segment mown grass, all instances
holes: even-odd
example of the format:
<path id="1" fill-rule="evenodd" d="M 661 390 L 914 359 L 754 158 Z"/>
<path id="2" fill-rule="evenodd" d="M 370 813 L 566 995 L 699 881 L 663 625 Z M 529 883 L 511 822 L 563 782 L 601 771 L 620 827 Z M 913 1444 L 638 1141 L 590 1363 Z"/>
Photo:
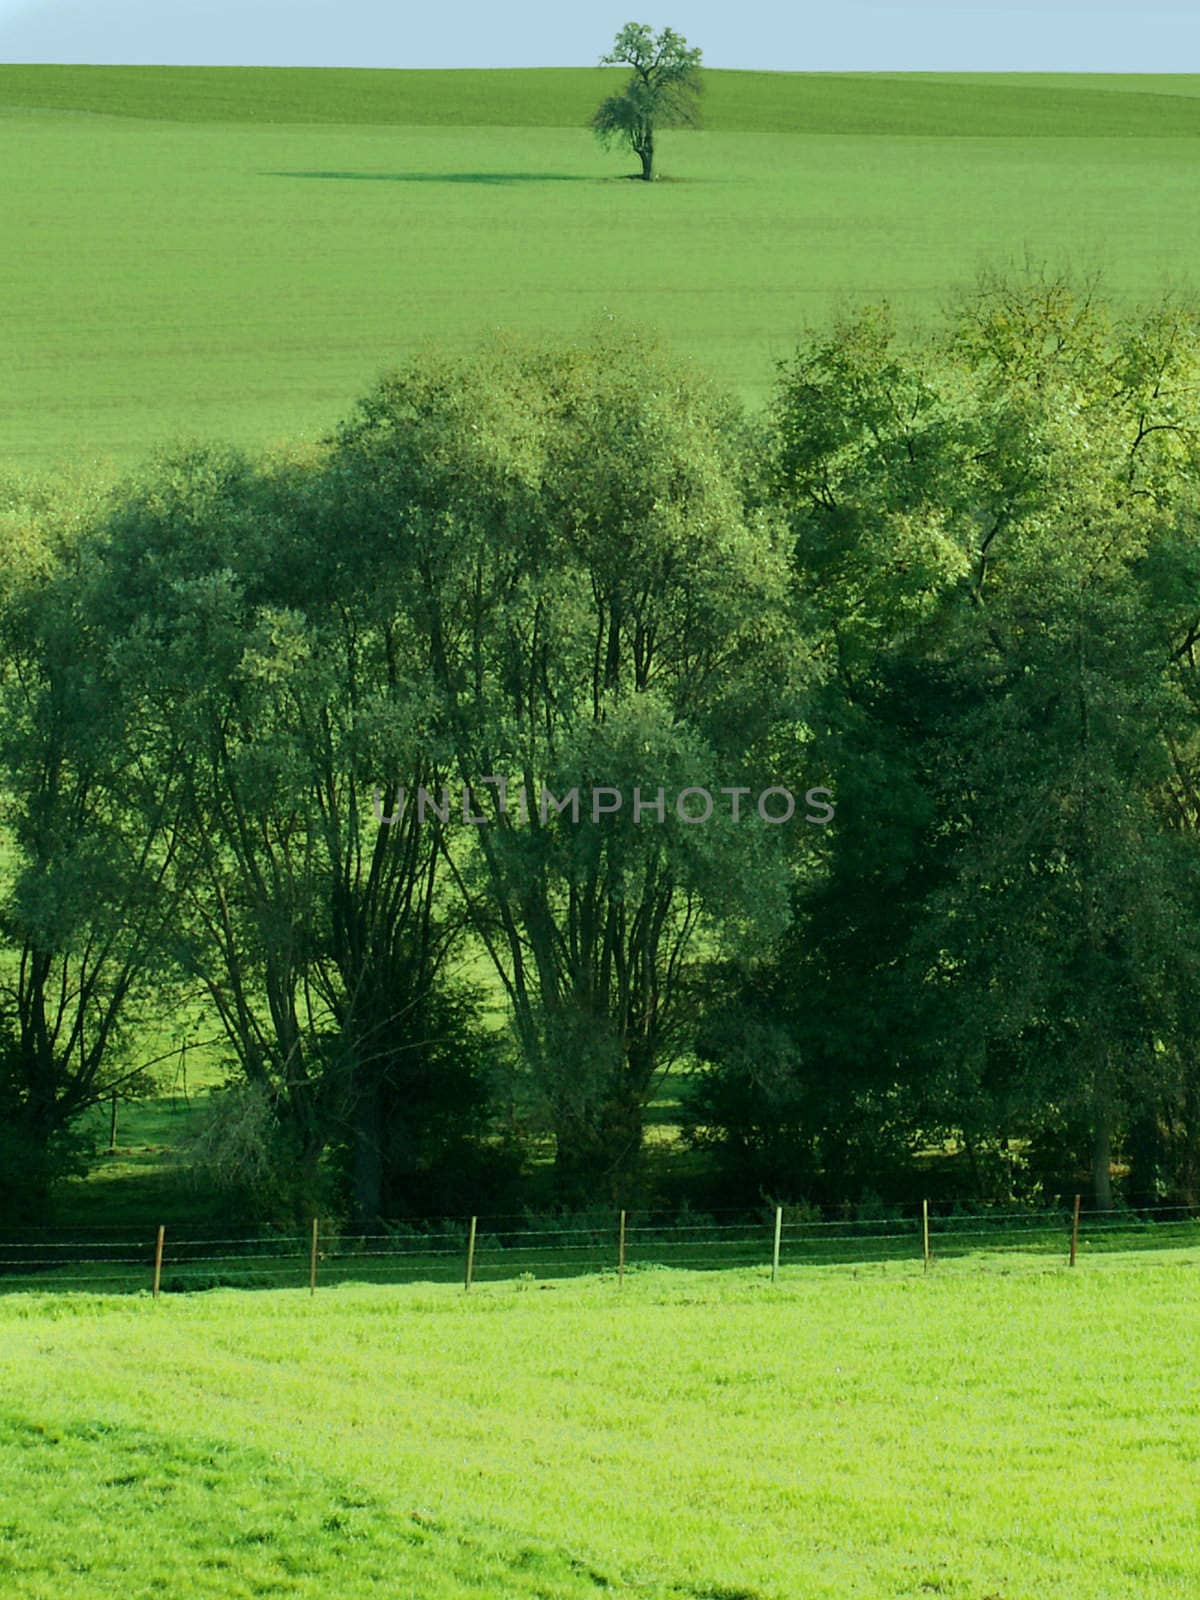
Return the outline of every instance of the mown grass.
<path id="1" fill-rule="evenodd" d="M 913 1600 L 935 1594 L 962 1600 L 1185 1600 L 1200 1586 L 1194 1483 L 1200 1452 L 1193 1373 L 1195 1266 L 1112 1259 L 1096 1270 L 909 1275 L 798 1269 L 773 1290 L 760 1274 L 644 1273 L 625 1282 L 485 1285 L 468 1297 L 450 1287 L 211 1295 L 118 1301 L 76 1296 L 0 1301 L 0 1588 L 16 1600 L 87 1600 L 100 1596 L 421 1596 L 421 1600 L 613 1594 L 656 1600 Z"/>
<path id="2" fill-rule="evenodd" d="M 0 69 L 0 146 L 6 178 L 0 330 L 11 380 L 0 397 L 0 456 L 26 468 L 74 462 L 103 475 L 137 463 L 153 445 L 181 437 L 223 438 L 250 446 L 317 436 L 334 425 L 378 374 L 430 341 L 461 351 L 503 326 L 558 337 L 612 318 L 657 330 L 756 405 L 770 389 L 774 362 L 840 307 L 888 297 L 906 329 L 928 321 L 983 265 L 1100 268 L 1112 298 L 1146 297 L 1192 277 L 1200 245 L 1194 190 L 1200 116 L 1195 77 L 1148 82 L 985 79 L 714 73 L 709 84 L 706 131 L 664 135 L 660 186 L 626 182 L 630 159 L 600 151 L 583 126 L 606 76 L 599 68 L 510 74 L 16 67 Z"/>

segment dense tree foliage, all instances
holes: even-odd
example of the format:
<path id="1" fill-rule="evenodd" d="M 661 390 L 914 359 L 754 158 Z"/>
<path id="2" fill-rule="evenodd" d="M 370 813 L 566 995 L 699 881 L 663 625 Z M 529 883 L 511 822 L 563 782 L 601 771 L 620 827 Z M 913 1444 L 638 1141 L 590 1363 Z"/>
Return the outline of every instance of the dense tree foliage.
<path id="1" fill-rule="evenodd" d="M 787 861 L 760 852 L 753 828 L 728 822 L 695 827 L 675 815 L 675 796 L 690 785 L 765 787 L 774 761 L 793 749 L 801 705 L 786 563 L 772 524 L 744 506 L 736 416 L 723 399 L 660 352 L 614 340 L 566 352 L 504 350 L 487 364 L 419 366 L 382 385 L 343 432 L 330 467 L 345 487 L 344 523 L 370 532 L 404 594 L 430 733 L 465 787 L 495 777 L 526 796 L 528 819 L 496 803 L 449 862 L 459 896 L 510 1000 L 523 1062 L 555 1136 L 560 1189 L 582 1196 L 625 1184 L 641 1150 L 642 1112 L 658 1073 L 691 1046 L 689 994 L 701 945 L 753 908 L 764 930 L 786 919 Z M 629 796 L 619 814 L 595 820 L 587 811 L 596 786 Z M 663 790 L 662 820 L 639 820 L 631 802 L 640 785 L 650 802 Z M 560 801 L 580 795 L 581 821 L 540 802 L 543 789 Z"/>
<path id="2" fill-rule="evenodd" d="M 163 1041 L 155 1019 L 174 1005 L 168 934 L 175 906 L 169 876 L 181 839 L 180 817 L 158 781 L 173 757 L 164 751 L 162 769 L 138 743 L 136 705 L 105 659 L 106 630 L 85 529 L 89 510 L 71 497 L 5 490 L 0 602 L 0 769 L 3 773 L 3 847 L 7 881 L 0 924 L 0 1208 L 18 1215 L 40 1216 L 52 1180 L 79 1167 L 87 1149 L 77 1127 L 82 1113 L 116 1093 L 133 1094 L 148 1087 L 146 1034 Z"/>
<path id="3" fill-rule="evenodd" d="M 38 1210 L 53 1179 L 79 1162 L 79 1117 L 115 1089 L 134 1092 L 173 1018 L 200 999 L 224 1041 L 231 1077 L 201 1144 L 206 1171 L 265 1215 L 293 1216 L 319 1205 L 367 1224 L 401 1212 L 509 1207 L 530 1193 L 526 1163 L 544 1150 L 561 1201 L 649 1200 L 671 1181 L 644 1161 L 647 1112 L 670 1071 L 686 1074 L 686 1139 L 707 1154 L 711 1196 L 839 1201 L 913 1193 L 1200 1200 L 1200 872 L 1200 321 L 1181 303 L 1119 316 L 1085 288 L 1038 278 L 981 284 L 938 335 L 902 345 L 881 309 L 850 318 L 785 361 L 765 424 L 754 424 L 678 357 L 624 334 L 546 348 L 501 341 L 472 358 L 420 358 L 380 382 L 331 440 L 307 453 L 260 463 L 216 451 L 181 453 L 82 514 L 8 496 L 0 616 L 5 883 L 0 991 L 1 1205 Z M 699 824 L 676 797 L 833 789 L 837 806 L 781 827 L 720 805 Z"/>
<path id="4" fill-rule="evenodd" d="M 756 973 L 741 1002 L 776 1029 L 767 1099 L 750 1089 L 764 1067 L 718 1041 L 720 1093 L 742 1105 L 738 1140 L 774 1157 L 769 1181 L 786 1188 L 806 1160 L 831 1192 L 850 1182 L 839 1151 L 875 1126 L 877 1150 L 852 1180 L 876 1188 L 901 1143 L 911 1151 L 955 1140 L 976 1190 L 1064 1192 L 1089 1180 L 1097 1204 L 1111 1204 L 1113 1159 L 1124 1156 L 1139 1197 L 1195 1193 L 1195 1066 L 1188 1041 L 1198 902 L 1190 800 L 1199 372 L 1196 318 L 1175 307 L 1116 323 L 1088 296 L 1052 280 L 1015 289 L 992 282 L 965 305 L 949 337 L 915 355 L 899 353 L 882 318 L 863 316 L 785 368 L 777 401 L 769 491 L 794 533 L 796 575 L 812 609 L 815 646 L 828 666 L 821 718 L 840 785 L 829 872 L 798 899 L 795 926 L 769 973 Z M 750 1132 L 778 1101 L 794 1109 L 797 1136 L 781 1155 L 776 1131 Z M 698 1111 L 717 1118 L 717 1081 L 707 1082 Z"/>
<path id="5" fill-rule="evenodd" d="M 295 463 L 258 471 L 239 459 L 206 453 L 175 460 L 146 487 L 127 495 L 105 527 L 102 562 L 108 647 L 140 705 L 136 735 L 185 825 L 171 880 L 176 884 L 175 955 L 183 971 L 201 987 L 221 1025 L 238 1074 L 268 1103 L 295 1207 L 304 1210 L 323 1198 L 348 1205 L 363 1224 L 377 1220 L 422 1161 L 422 1143 L 447 1093 L 458 1102 L 462 1135 L 471 1136 L 484 1096 L 471 995 L 449 972 L 464 939 L 465 919 L 438 893 L 442 846 L 437 820 L 418 826 L 414 813 L 381 828 L 371 815 L 372 782 L 395 771 L 432 786 L 445 765 L 424 738 L 426 709 L 412 670 L 412 632 L 379 549 L 357 546 L 355 528 L 336 520 L 335 497 L 323 473 Z M 327 1197 L 320 1178 L 326 1157 L 341 1149 L 348 1193 Z M 411 1094 L 417 1062 L 453 1088 Z M 447 1040 L 459 1046 L 462 1067 L 446 1065 Z"/>

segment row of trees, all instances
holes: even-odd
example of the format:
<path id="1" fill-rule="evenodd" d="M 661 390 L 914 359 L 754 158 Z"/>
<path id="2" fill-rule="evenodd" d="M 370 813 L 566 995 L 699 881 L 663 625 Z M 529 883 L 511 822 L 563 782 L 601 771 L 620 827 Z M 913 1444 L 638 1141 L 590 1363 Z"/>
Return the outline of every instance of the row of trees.
<path id="1" fill-rule="evenodd" d="M 811 713 L 824 762 L 838 773 L 838 825 L 827 871 L 799 889 L 793 926 L 769 964 L 727 977 L 733 1005 L 714 1018 L 706 1053 L 719 1065 L 701 1092 L 701 1113 L 741 1175 L 749 1158 L 767 1183 L 830 1193 L 880 1182 L 919 1146 L 956 1142 L 975 1192 L 1008 1191 L 1017 1166 L 1027 1187 L 1068 1191 L 1087 1172 L 1097 1204 L 1109 1206 L 1118 1154 L 1137 1198 L 1196 1197 L 1200 1182 L 1200 1107 L 1196 1029 L 1199 566 L 1197 429 L 1200 373 L 1196 315 L 1173 305 L 1116 324 L 1094 297 L 1051 281 L 1020 290 L 990 282 L 964 308 L 945 338 L 902 355 L 881 318 L 868 317 L 800 356 L 783 373 L 761 492 L 788 522 L 809 637 L 825 668 Z"/>
<path id="2" fill-rule="evenodd" d="M 680 358 L 628 335 L 544 349 L 503 341 L 470 360 L 422 359 L 383 381 L 323 448 L 265 463 L 210 449 L 174 456 L 100 506 L 10 492 L 0 610 L 0 761 L 8 811 L 0 1047 L 0 1203 L 35 1211 L 80 1154 L 72 1137 L 83 1111 L 117 1089 L 129 1093 L 200 1005 L 231 1066 L 207 1147 L 272 1212 L 327 1206 L 358 1217 L 518 1204 L 529 1150 L 546 1141 L 563 1202 L 635 1197 L 644 1181 L 643 1124 L 666 1071 L 693 1065 L 686 1128 L 727 1197 L 841 1199 L 901 1190 L 934 1149 L 960 1151 L 954 1182 L 982 1195 L 1069 1190 L 1086 1169 L 1103 1204 L 1119 1171 L 1139 1196 L 1194 1195 L 1200 1184 L 1200 1084 L 1191 1000 L 1200 914 L 1196 853 L 1200 756 L 1197 318 L 1177 304 L 1118 319 L 1088 292 L 1044 280 L 981 285 L 945 331 L 901 348 L 881 311 L 852 318 L 784 364 L 768 415 L 751 420 Z M 716 811 L 706 824 L 516 812 L 487 777 L 538 792 L 829 785 L 838 804 L 828 827 L 768 827 Z M 399 791 L 468 787 L 489 821 L 478 826 L 399 804 Z"/>

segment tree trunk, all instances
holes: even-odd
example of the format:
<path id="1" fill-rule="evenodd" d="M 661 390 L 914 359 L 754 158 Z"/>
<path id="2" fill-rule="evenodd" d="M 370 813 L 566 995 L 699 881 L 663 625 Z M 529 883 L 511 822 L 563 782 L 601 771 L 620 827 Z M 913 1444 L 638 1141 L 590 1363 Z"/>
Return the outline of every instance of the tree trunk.
<path id="1" fill-rule="evenodd" d="M 1200 1203 L 1200 1079 L 1196 1075 L 1195 1066 L 1191 1064 L 1184 1092 L 1182 1112 L 1182 1148 L 1176 1180 L 1179 1197 L 1185 1205 L 1194 1206 Z"/>
<path id="2" fill-rule="evenodd" d="M 310 1130 L 298 1140 L 291 1186 L 293 1219 L 297 1225 L 303 1225 L 321 1210 L 322 1190 L 320 1166 L 326 1143 L 314 1131 Z"/>
<path id="3" fill-rule="evenodd" d="M 28 1115 L 9 1119 L 0 1135 L 0 1221 L 10 1224 L 44 1227 L 48 1218 L 55 1174 L 52 1145 L 55 1130 L 42 1120 Z"/>
<path id="4" fill-rule="evenodd" d="M 383 1178 L 382 1136 L 380 1095 L 376 1088 L 363 1092 L 355 1113 L 353 1157 L 353 1206 L 356 1225 L 365 1233 L 378 1231 L 381 1221 Z"/>
<path id="5" fill-rule="evenodd" d="M 653 180 L 654 143 L 652 134 L 647 134 L 639 150 L 642 163 L 642 179 L 648 182 Z"/>
<path id="6" fill-rule="evenodd" d="M 1135 1206 L 1153 1206 L 1161 1199 L 1160 1188 L 1165 1152 L 1164 1128 L 1156 1106 L 1152 1105 L 1142 1109 L 1133 1119 L 1128 1132 L 1129 1173 L 1128 1198 Z"/>
<path id="7" fill-rule="evenodd" d="M 1097 1107 L 1094 1122 L 1092 1144 L 1092 1176 L 1094 1204 L 1099 1211 L 1112 1210 L 1113 1198 L 1111 1174 L 1111 1155 L 1112 1134 L 1111 1115 L 1107 1107 Z"/>
<path id="8" fill-rule="evenodd" d="M 975 1199 L 984 1199 L 983 1188 L 975 1142 L 968 1128 L 964 1126 L 962 1130 L 963 1147 L 967 1156 L 973 1190 Z"/>

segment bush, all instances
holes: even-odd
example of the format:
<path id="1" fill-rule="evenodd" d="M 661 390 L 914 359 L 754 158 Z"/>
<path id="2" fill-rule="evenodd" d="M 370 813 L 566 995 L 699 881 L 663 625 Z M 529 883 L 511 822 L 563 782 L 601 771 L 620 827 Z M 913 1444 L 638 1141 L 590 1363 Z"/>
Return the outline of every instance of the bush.
<path id="1" fill-rule="evenodd" d="M 64 1179 L 86 1175 L 95 1153 L 94 1141 L 74 1128 L 57 1129 L 46 1141 L 36 1140 L 20 1120 L 7 1118 L 0 1112 L 0 1224 L 11 1226 L 45 1226 L 53 1188 Z"/>
<path id="2" fill-rule="evenodd" d="M 304 1181 L 291 1131 L 281 1122 L 268 1094 L 259 1086 L 245 1082 L 231 1081 L 211 1092 L 200 1128 L 184 1143 L 179 1156 L 192 1184 L 218 1194 L 230 1219 L 288 1225 L 321 1209 L 323 1196 Z"/>

